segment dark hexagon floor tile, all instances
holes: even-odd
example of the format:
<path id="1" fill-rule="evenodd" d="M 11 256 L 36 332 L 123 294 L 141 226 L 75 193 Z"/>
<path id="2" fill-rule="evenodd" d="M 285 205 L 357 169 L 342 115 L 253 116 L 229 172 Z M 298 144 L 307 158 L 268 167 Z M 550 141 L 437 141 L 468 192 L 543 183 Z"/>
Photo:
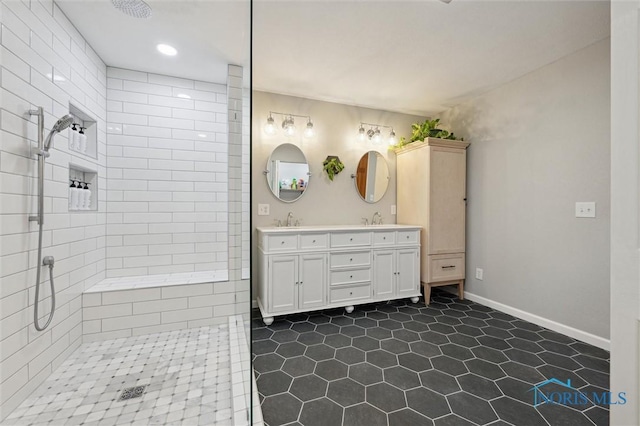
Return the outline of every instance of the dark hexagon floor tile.
<path id="1" fill-rule="evenodd" d="M 493 309 L 489 307 L 482 305 L 475 303 L 477 304 L 474 304 L 470 305 L 471 309 L 477 311 L 487 313 L 489 313 L 493 311 Z"/>
<path id="2" fill-rule="evenodd" d="M 315 371 L 315 374 L 329 381 L 347 377 L 347 373 L 348 369 L 347 365 L 336 360 L 332 359 L 323 361 L 317 363 Z"/>
<path id="3" fill-rule="evenodd" d="M 375 365 L 381 368 L 387 368 L 392 366 L 397 365 L 397 359 L 396 355 L 390 353 L 382 350 L 375 350 L 366 353 L 366 361 L 371 364 Z"/>
<path id="4" fill-rule="evenodd" d="M 344 326 L 353 325 L 354 321 L 353 319 L 348 317 L 342 316 L 331 317 L 330 323 L 340 326 Z"/>
<path id="5" fill-rule="evenodd" d="M 511 377 L 505 377 L 495 382 L 502 392 L 505 395 L 530 405 L 534 405 L 534 395 L 533 386 L 529 383 L 524 382 Z"/>
<path id="6" fill-rule="evenodd" d="M 578 352 L 571 348 L 568 344 L 560 343 L 554 341 L 548 340 L 542 340 L 537 343 L 546 350 L 552 352 L 568 356 L 572 356 L 578 354 Z"/>
<path id="7" fill-rule="evenodd" d="M 435 420 L 435 426 L 477 426 L 477 425 L 465 419 L 454 414 L 449 414 L 451 415 L 445 416 Z"/>
<path id="8" fill-rule="evenodd" d="M 510 359 L 517 362 L 534 367 L 536 367 L 544 364 L 544 361 L 540 359 L 537 355 L 517 349 L 512 349 L 504 350 L 504 354 Z"/>
<path id="9" fill-rule="evenodd" d="M 434 304 L 431 305 L 431 306 L 419 309 L 420 313 L 421 314 L 433 317 L 440 315 L 442 315 L 442 311 L 438 309 L 434 308 Z M 415 320 L 419 320 L 418 319 L 414 317 Z M 435 322 L 435 320 L 432 321 Z"/>
<path id="10" fill-rule="evenodd" d="M 478 328 L 479 329 L 483 328 L 488 326 L 484 320 L 477 318 L 469 317 L 465 317 L 460 319 L 463 324 Z M 473 313 L 473 310 L 469 312 Z"/>
<path id="11" fill-rule="evenodd" d="M 579 391 L 567 393 L 567 389 L 564 384 L 552 383 L 546 383 L 540 388 L 540 392 L 532 390 L 530 393 L 534 393 L 531 398 L 534 404 L 546 404 L 547 399 L 549 404 L 558 403 L 580 411 L 590 408 L 594 405 L 588 398 L 593 395 L 586 389 L 589 387 L 584 387 Z M 573 387 L 573 382 L 569 384 Z"/>
<path id="12" fill-rule="evenodd" d="M 568 357 L 550 352 L 544 352 L 537 355 L 548 364 L 563 368 L 572 371 L 582 368 L 582 366 L 572 359 Z"/>
<path id="13" fill-rule="evenodd" d="M 297 341 L 308 346 L 313 345 L 324 342 L 323 341 L 325 336 L 314 331 L 310 331 L 310 332 L 301 333 L 298 337 Z"/>
<path id="14" fill-rule="evenodd" d="M 583 369 L 576 371 L 576 374 L 583 378 L 588 383 L 602 388 L 609 389 L 610 379 L 609 374 L 589 369 Z"/>
<path id="15" fill-rule="evenodd" d="M 609 390 L 601 388 L 591 385 L 587 385 L 580 388 L 580 392 L 584 394 L 594 405 L 598 405 L 605 408 L 609 407 L 608 401 L 601 401 L 601 395 Z M 614 395 L 611 396 L 612 402 L 614 399 Z"/>
<path id="16" fill-rule="evenodd" d="M 501 320 L 509 322 L 515 321 L 518 319 L 517 318 L 513 316 L 500 311 L 495 310 L 490 313 L 491 317 Z"/>
<path id="17" fill-rule="evenodd" d="M 393 320 L 398 321 L 402 323 L 409 321 L 413 318 L 409 315 L 403 313 L 397 312 L 395 313 L 391 313 L 389 314 L 389 318 Z"/>
<path id="18" fill-rule="evenodd" d="M 471 350 L 477 358 L 485 360 L 494 363 L 498 364 L 503 362 L 508 361 L 507 356 L 501 351 L 494 349 L 490 347 L 480 346 L 481 347 L 472 348 Z"/>
<path id="19" fill-rule="evenodd" d="M 493 410 L 487 401 L 470 394 L 463 391 L 446 397 L 451 407 L 452 412 L 470 421 L 480 424 L 486 424 L 496 420 L 497 418 Z"/>
<path id="20" fill-rule="evenodd" d="M 570 345 L 576 341 L 572 338 L 567 336 L 550 330 L 543 330 L 537 333 L 545 339 L 550 340 L 555 342 Z"/>
<path id="21" fill-rule="evenodd" d="M 494 318 L 493 318 L 485 320 L 485 321 L 488 325 L 494 327 L 505 330 L 510 330 L 515 328 L 515 326 L 509 322 Z"/>
<path id="22" fill-rule="evenodd" d="M 444 396 L 425 388 L 417 388 L 406 392 L 407 403 L 409 407 L 425 416 L 431 418 L 435 418 L 443 416 L 451 412 Z"/>
<path id="23" fill-rule="evenodd" d="M 315 330 L 315 324 L 305 321 L 302 322 L 294 323 L 291 328 L 293 330 L 298 332 L 299 333 L 303 333 Z"/>
<path id="24" fill-rule="evenodd" d="M 380 383 L 372 385 L 366 387 L 366 402 L 378 408 L 387 413 L 406 407 L 404 392 L 386 383 Z"/>
<path id="25" fill-rule="evenodd" d="M 610 354 L 608 351 L 598 348 L 598 347 L 581 342 L 576 342 L 570 345 L 570 346 L 577 351 L 585 355 L 591 356 L 597 358 L 604 359 L 606 360 L 610 358 Z"/>
<path id="26" fill-rule="evenodd" d="M 324 315 L 320 314 L 313 314 L 309 316 L 308 320 L 309 322 L 317 325 L 320 324 L 329 323 L 330 319 L 330 318 Z"/>
<path id="27" fill-rule="evenodd" d="M 483 327 L 482 330 L 487 336 L 491 336 L 498 339 L 507 339 L 513 337 L 513 335 L 507 330 L 492 326 L 486 326 L 488 327 Z M 480 336 L 483 337 L 485 336 Z M 509 348 L 508 344 L 507 345 Z"/>
<path id="28" fill-rule="evenodd" d="M 456 332 L 454 328 L 452 326 L 440 323 L 433 323 L 435 324 L 430 324 L 429 326 L 431 330 L 445 335 L 452 334 Z"/>
<path id="29" fill-rule="evenodd" d="M 316 363 L 312 360 L 304 356 L 298 356 L 300 357 L 290 358 L 285 361 L 282 367 L 282 371 L 286 372 L 288 374 L 293 377 L 297 377 L 313 373 Z"/>
<path id="30" fill-rule="evenodd" d="M 478 337 L 484 335 L 484 333 L 480 328 L 469 325 L 463 324 L 462 325 L 454 326 L 454 327 L 459 333 L 473 337 Z"/>
<path id="31" fill-rule="evenodd" d="M 279 355 L 271 353 L 272 354 L 268 354 L 257 356 L 253 362 L 254 369 L 260 373 L 264 373 L 280 369 L 283 364 L 285 359 Z"/>
<path id="32" fill-rule="evenodd" d="M 341 348 L 336 351 L 335 358 L 340 361 L 346 364 L 357 364 L 361 362 L 364 362 L 365 358 L 365 353 L 361 350 L 354 347 L 344 347 L 346 348 Z"/>
<path id="33" fill-rule="evenodd" d="M 458 381 L 463 390 L 467 392 L 487 400 L 495 398 L 502 395 L 502 393 L 493 381 L 473 374 L 466 374 L 457 378 Z"/>
<path id="34" fill-rule="evenodd" d="M 476 338 L 468 336 L 461 334 L 453 334 L 448 336 L 450 341 L 455 344 L 469 348 L 471 348 L 481 345 Z"/>
<path id="35" fill-rule="evenodd" d="M 379 327 L 384 328 L 390 330 L 397 330 L 402 328 L 402 323 L 399 322 L 394 320 L 388 319 L 384 320 L 379 321 Z"/>
<path id="36" fill-rule="evenodd" d="M 391 330 L 379 327 L 374 327 L 376 328 L 370 328 L 366 330 L 366 335 L 371 338 L 378 340 L 381 340 L 391 338 L 392 336 Z"/>
<path id="37" fill-rule="evenodd" d="M 258 328 L 252 330 L 251 335 L 253 341 L 268 339 L 273 335 L 273 331 L 267 328 Z"/>
<path id="38" fill-rule="evenodd" d="M 462 361 L 473 358 L 474 356 L 470 350 L 464 347 L 454 344 L 450 343 L 450 344 L 441 345 L 440 348 L 443 354 Z"/>
<path id="39" fill-rule="evenodd" d="M 435 316 L 436 321 L 439 323 L 455 326 L 461 324 L 461 321 L 457 318 L 452 317 L 445 315 Z"/>
<path id="40" fill-rule="evenodd" d="M 509 339 L 507 341 L 511 347 L 528 352 L 536 354 L 544 351 L 544 349 L 538 344 L 534 342 L 516 337 Z"/>
<path id="41" fill-rule="evenodd" d="M 330 335 L 325 337 L 324 342 L 325 344 L 334 348 L 339 348 L 349 346 L 351 345 L 351 338 L 345 336 L 340 334 L 336 334 L 334 335 Z"/>
<path id="42" fill-rule="evenodd" d="M 356 405 L 346 408 L 344 412 L 344 425 L 355 426 L 387 426 L 387 415 L 378 409 L 366 403 Z"/>
<path id="43" fill-rule="evenodd" d="M 305 353 L 306 346 L 300 343 L 296 342 L 290 342 L 288 343 L 280 344 L 275 352 L 286 358 L 296 357 Z"/>
<path id="44" fill-rule="evenodd" d="M 421 383 L 417 373 L 401 366 L 397 366 L 388 368 L 383 371 L 384 378 L 385 382 L 389 383 L 403 390 L 412 389 L 421 386 Z"/>
<path id="45" fill-rule="evenodd" d="M 534 342 L 540 341 L 544 339 L 538 334 L 538 333 L 526 330 L 520 329 L 512 329 L 514 330 L 510 330 L 510 332 L 513 336 L 517 337 Z"/>
<path id="46" fill-rule="evenodd" d="M 568 379 L 571 380 L 571 386 L 575 388 L 579 388 L 588 384 L 583 379 L 574 372 L 557 367 L 549 365 L 544 365 L 536 369 L 543 375 L 545 379 L 555 378 L 564 382 Z M 608 388 L 608 380 L 607 385 L 602 387 Z"/>
<path id="47" fill-rule="evenodd" d="M 411 370 L 418 372 L 426 371 L 432 368 L 432 365 L 428 358 L 414 353 L 406 353 L 398 355 L 399 364 Z"/>
<path id="48" fill-rule="evenodd" d="M 397 305 L 396 307 L 392 300 L 391 302 L 384 303 L 380 305 L 378 305 L 378 311 L 388 313 L 393 313 L 397 312 Z"/>
<path id="49" fill-rule="evenodd" d="M 502 377 L 506 375 L 504 371 L 497 365 L 493 363 L 480 359 L 474 359 L 464 362 L 470 372 L 492 380 L 495 380 Z"/>
<path id="50" fill-rule="evenodd" d="M 343 407 L 346 407 L 366 401 L 365 400 L 365 387 L 361 384 L 354 381 L 348 378 L 330 382 L 327 393 L 327 397 L 331 399 Z"/>
<path id="51" fill-rule="evenodd" d="M 449 309 L 451 309 L 459 311 L 466 312 L 471 310 L 470 306 L 467 304 L 460 303 L 460 301 L 459 301 L 449 304 Z"/>
<path id="52" fill-rule="evenodd" d="M 316 361 L 320 361 L 333 358 L 335 354 L 335 349 L 327 345 L 323 344 L 316 345 L 310 346 L 306 349 L 305 355 L 310 358 Z"/>
<path id="53" fill-rule="evenodd" d="M 376 310 L 376 311 L 371 312 L 367 312 L 367 318 L 370 318 L 374 320 L 383 320 L 388 319 L 388 314 Z"/>
<path id="54" fill-rule="evenodd" d="M 421 313 L 422 314 L 413 315 L 413 320 L 420 323 L 425 324 L 430 324 L 435 323 L 437 322 L 434 316 L 430 315 L 426 315 Z M 438 315 L 440 315 L 440 312 L 438 312 Z"/>
<path id="55" fill-rule="evenodd" d="M 278 345 L 277 343 L 271 340 L 261 340 L 259 341 L 252 342 L 252 352 L 257 355 L 269 353 L 275 351 Z"/>
<path id="56" fill-rule="evenodd" d="M 443 315 L 450 317 L 457 318 L 462 318 L 466 317 L 466 313 L 460 311 L 448 309 L 443 309 L 442 311 Z"/>
<path id="57" fill-rule="evenodd" d="M 594 407 L 584 412 L 585 415 L 591 419 L 593 423 L 597 426 L 609 426 L 610 422 L 609 415 L 609 410 L 599 407 Z"/>
<path id="58" fill-rule="evenodd" d="M 417 332 L 419 333 L 424 332 L 429 330 L 429 329 L 428 325 L 420 322 L 414 321 L 408 321 L 403 324 L 405 329 Z"/>
<path id="59" fill-rule="evenodd" d="M 520 320 L 516 320 L 511 323 L 518 328 L 524 329 L 530 331 L 536 332 L 544 330 L 545 329 L 537 325 L 526 321 Z"/>
<path id="60" fill-rule="evenodd" d="M 260 375 L 256 382 L 261 394 L 265 396 L 269 396 L 284 392 L 288 390 L 293 378 L 283 372 L 278 370 Z"/>
<path id="61" fill-rule="evenodd" d="M 358 382 L 364 385 L 368 385 L 381 382 L 383 379 L 383 374 L 382 370 L 378 367 L 371 364 L 365 363 L 354 365 L 349 368 L 349 377 Z"/>
<path id="62" fill-rule="evenodd" d="M 269 328 L 270 329 L 274 331 L 290 329 L 292 325 L 292 323 L 286 320 L 282 319 L 283 320 L 277 319 L 272 323 L 272 324 L 268 326 Z"/>
<path id="63" fill-rule="evenodd" d="M 441 351 L 438 345 L 423 341 L 415 342 L 410 344 L 411 350 L 416 353 L 423 356 L 430 357 L 441 355 Z"/>
<path id="64" fill-rule="evenodd" d="M 308 402 L 305 403 L 300 414 L 300 423 L 305 426 L 315 426 L 338 425 L 342 424 L 343 414 L 343 408 L 338 405 L 334 402 L 326 398 L 322 398 L 317 400 Z"/>
<path id="65" fill-rule="evenodd" d="M 468 372 L 467 368 L 463 362 L 443 355 L 436 357 L 430 359 L 435 369 L 445 372 L 454 376 L 460 375 Z"/>
<path id="66" fill-rule="evenodd" d="M 433 425 L 433 421 L 425 417 L 410 409 L 407 408 L 388 414 L 389 426 L 429 426 Z"/>
<path id="67" fill-rule="evenodd" d="M 305 321 L 308 319 L 309 315 L 305 313 L 294 313 L 296 314 L 291 314 L 286 316 L 286 319 L 294 323 Z"/>
<path id="68" fill-rule="evenodd" d="M 338 334 L 340 330 L 340 327 L 335 325 L 336 324 L 321 324 L 316 326 L 316 332 L 325 335 Z"/>
<path id="69" fill-rule="evenodd" d="M 448 343 L 449 341 L 448 337 L 447 336 L 437 332 L 432 331 L 429 331 L 420 333 L 421 340 L 438 345 Z"/>
<path id="70" fill-rule="evenodd" d="M 350 337 L 356 337 L 365 335 L 365 329 L 358 326 L 354 326 L 350 325 L 351 326 L 345 326 L 341 327 L 341 335 L 344 335 Z"/>
<path id="71" fill-rule="evenodd" d="M 377 321 L 369 318 L 359 318 L 354 321 L 355 325 L 360 327 L 365 328 L 377 327 Z"/>
<path id="72" fill-rule="evenodd" d="M 491 318 L 489 314 L 485 312 L 476 311 L 472 306 L 471 310 L 466 313 L 468 317 L 470 317 L 480 319 L 489 319 Z"/>
<path id="73" fill-rule="evenodd" d="M 422 384 L 426 388 L 428 388 L 444 395 L 445 395 L 460 391 L 458 383 L 454 377 L 450 375 L 437 370 L 428 370 L 430 371 L 423 372 L 419 374 Z"/>
<path id="74" fill-rule="evenodd" d="M 364 351 L 368 351 L 375 350 L 380 348 L 380 343 L 379 341 L 367 336 L 353 338 L 351 345 Z"/>
<path id="75" fill-rule="evenodd" d="M 501 397 L 490 402 L 498 416 L 503 420 L 516 425 L 538 426 L 536 425 L 545 426 L 548 424 L 541 415 L 532 406 L 507 397 Z"/>
<path id="76" fill-rule="evenodd" d="M 410 352 L 409 344 L 403 341 L 396 339 L 388 339 L 380 341 L 380 344 L 382 349 L 395 354 L 399 354 L 403 353 Z"/>
<path id="77" fill-rule="evenodd" d="M 320 397 L 325 396 L 328 384 L 327 381 L 313 374 L 300 377 L 294 379 L 291 385 L 289 392 L 302 401 L 309 401 Z"/>
<path id="78" fill-rule="evenodd" d="M 420 335 L 416 332 L 404 329 L 400 329 L 402 330 L 396 330 L 392 332 L 394 338 L 402 340 L 406 342 L 410 342 L 419 341 L 420 339 Z"/>
<path id="79" fill-rule="evenodd" d="M 609 374 L 610 370 L 610 365 L 609 361 L 584 355 L 578 355 L 572 358 L 586 368 L 593 370 L 598 371 Z"/>
<path id="80" fill-rule="evenodd" d="M 545 380 L 546 379 L 542 374 L 532 367 L 520 364 L 512 361 L 510 361 L 500 364 L 500 366 L 508 375 L 524 381 L 533 385 Z"/>
<path id="81" fill-rule="evenodd" d="M 418 307 L 419 305 L 419 301 L 417 304 L 410 306 L 399 307 L 398 310 L 399 313 L 403 313 L 409 315 L 415 315 L 420 313 L 420 311 Z"/>
<path id="82" fill-rule="evenodd" d="M 284 330 L 276 331 L 270 339 L 279 343 L 283 343 L 295 341 L 299 335 L 300 334 L 290 329 L 286 329 L 288 330 Z"/>
<path id="83" fill-rule="evenodd" d="M 550 424 L 555 425 L 587 426 L 593 426 L 593 424 L 589 418 L 580 412 L 560 404 L 543 404 L 538 407 L 538 411 Z"/>
<path id="84" fill-rule="evenodd" d="M 303 403 L 288 393 L 284 393 L 279 395 L 268 397 L 262 401 L 261 406 L 263 418 L 266 424 L 271 425 L 281 425 L 288 424 L 297 420 Z"/>

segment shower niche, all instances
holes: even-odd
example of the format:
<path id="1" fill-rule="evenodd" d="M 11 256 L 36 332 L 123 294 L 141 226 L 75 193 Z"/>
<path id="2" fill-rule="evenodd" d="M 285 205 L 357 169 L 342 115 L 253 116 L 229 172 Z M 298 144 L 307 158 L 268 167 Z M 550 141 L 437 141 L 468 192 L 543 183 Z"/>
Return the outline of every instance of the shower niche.
<path id="1" fill-rule="evenodd" d="M 70 212 L 77 212 L 98 211 L 98 201 L 97 197 L 98 191 L 98 176 L 95 171 L 85 167 L 74 164 L 69 164 L 68 208 Z"/>
<path id="2" fill-rule="evenodd" d="M 98 158 L 97 145 L 97 123 L 95 119 L 78 107 L 70 103 L 69 106 L 69 112 L 74 118 L 73 124 L 68 128 L 69 136 L 69 148 L 71 153 L 83 155 L 96 159 Z"/>

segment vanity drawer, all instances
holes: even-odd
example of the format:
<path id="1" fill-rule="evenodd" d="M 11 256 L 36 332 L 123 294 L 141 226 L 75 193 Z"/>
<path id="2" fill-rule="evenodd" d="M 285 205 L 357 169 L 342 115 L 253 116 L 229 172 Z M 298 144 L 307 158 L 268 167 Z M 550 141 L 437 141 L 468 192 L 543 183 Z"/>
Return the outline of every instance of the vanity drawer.
<path id="1" fill-rule="evenodd" d="M 371 296 L 371 284 L 366 284 L 368 285 L 330 288 L 330 302 L 333 303 L 347 302 L 352 301 L 369 299 Z"/>
<path id="2" fill-rule="evenodd" d="M 268 251 L 283 251 L 296 250 L 298 237 L 297 235 L 268 235 L 267 238 L 267 243 Z"/>
<path id="3" fill-rule="evenodd" d="M 330 258 L 330 267 L 332 268 L 352 266 L 369 266 L 371 263 L 371 251 L 362 251 L 360 252 L 331 253 Z"/>
<path id="4" fill-rule="evenodd" d="M 464 253 L 459 253 L 457 254 L 431 255 L 428 260 L 429 268 L 428 276 L 429 282 L 435 282 L 460 279 L 465 279 L 465 260 Z"/>
<path id="5" fill-rule="evenodd" d="M 387 231 L 383 232 L 375 232 L 373 235 L 373 242 L 375 246 L 396 244 L 395 243 L 396 232 L 392 231 Z"/>
<path id="6" fill-rule="evenodd" d="M 400 244 L 418 244 L 419 240 L 419 231 L 415 230 L 411 231 L 398 231 L 397 234 L 397 243 Z"/>
<path id="7" fill-rule="evenodd" d="M 338 247 L 361 246 L 366 246 L 371 245 L 371 232 L 355 232 L 351 233 L 331 233 L 331 247 Z"/>
<path id="8" fill-rule="evenodd" d="M 300 237 L 300 248 L 302 249 L 327 248 L 328 244 L 328 234 L 302 234 Z"/>
<path id="9" fill-rule="evenodd" d="M 348 284 L 366 281 L 371 281 L 371 267 L 366 269 L 361 269 L 338 271 L 330 271 L 330 285 L 339 285 Z"/>

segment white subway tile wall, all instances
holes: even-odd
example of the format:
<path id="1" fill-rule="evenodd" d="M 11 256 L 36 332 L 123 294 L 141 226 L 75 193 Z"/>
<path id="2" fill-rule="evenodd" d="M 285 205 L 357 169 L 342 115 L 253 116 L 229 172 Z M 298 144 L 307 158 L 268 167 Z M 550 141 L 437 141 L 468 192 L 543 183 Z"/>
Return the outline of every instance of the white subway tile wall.
<path id="1" fill-rule="evenodd" d="M 0 294 L 0 422 L 34 390 L 80 345 L 82 338 L 82 292 L 105 277 L 106 237 L 106 129 L 107 81 L 105 65 L 56 5 L 50 1 L 33 1 L 3 0 L 0 4 L 1 41 L 0 154 Z M 34 149 L 37 144 L 37 118 L 28 115 L 28 110 L 40 106 L 44 108 L 46 133 L 58 118 L 68 113 L 70 102 L 97 122 L 97 159 L 69 150 L 67 130 L 57 135 L 45 171 L 45 225 L 43 254 L 55 256 L 54 276 L 57 294 L 55 315 L 51 326 L 43 332 L 36 332 L 32 325 L 37 243 L 37 224 L 27 222 L 28 215 L 36 213 L 37 171 Z M 98 191 L 92 195 L 98 200 L 98 211 L 68 213 L 69 163 L 98 172 Z M 50 310 L 50 292 L 47 278 L 43 273 L 41 289 L 41 321 L 45 320 Z"/>
<path id="2" fill-rule="evenodd" d="M 109 134 L 107 192 L 107 234 L 108 238 L 106 270 L 107 278 L 208 271 L 226 271 L 228 267 L 228 184 L 227 87 L 223 84 L 208 83 L 116 68 L 107 67 L 107 127 Z"/>

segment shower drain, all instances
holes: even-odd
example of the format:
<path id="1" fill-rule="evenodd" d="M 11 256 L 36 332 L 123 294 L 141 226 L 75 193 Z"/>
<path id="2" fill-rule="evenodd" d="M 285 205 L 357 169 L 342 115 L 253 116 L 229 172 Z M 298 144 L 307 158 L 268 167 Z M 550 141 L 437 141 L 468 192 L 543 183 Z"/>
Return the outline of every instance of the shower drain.
<path id="1" fill-rule="evenodd" d="M 118 400 L 118 401 L 122 401 L 136 398 L 141 397 L 144 393 L 145 389 L 147 385 L 142 385 L 144 386 L 136 386 L 124 389 L 121 394 Z"/>

